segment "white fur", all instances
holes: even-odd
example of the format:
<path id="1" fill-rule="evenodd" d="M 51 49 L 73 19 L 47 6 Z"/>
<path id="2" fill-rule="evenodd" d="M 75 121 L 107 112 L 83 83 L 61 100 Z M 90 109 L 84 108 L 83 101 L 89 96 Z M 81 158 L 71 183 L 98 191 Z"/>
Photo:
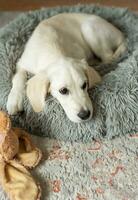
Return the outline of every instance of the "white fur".
<path id="1" fill-rule="evenodd" d="M 22 55 L 17 64 L 17 71 L 13 79 L 13 86 L 9 95 L 7 105 L 7 109 L 10 114 L 14 114 L 22 109 L 22 103 L 24 95 L 26 76 L 26 72 L 30 72 L 34 74 L 34 77 L 29 80 L 27 84 L 27 95 L 31 104 L 36 112 L 42 111 L 45 103 L 45 97 L 49 91 L 54 97 L 58 99 L 71 121 L 79 122 L 83 121 L 78 116 L 79 110 L 90 110 L 91 112 L 89 119 L 91 118 L 93 111 L 92 104 L 87 92 L 87 88 L 84 90 L 80 89 L 84 82 L 88 80 L 90 88 L 101 80 L 101 79 L 98 73 L 91 67 L 89 67 L 89 61 L 93 64 L 95 63 L 93 53 L 102 60 L 102 62 L 108 63 L 115 59 L 123 53 L 125 49 L 125 43 L 123 35 L 118 29 L 108 22 L 98 16 L 83 14 L 60 14 L 43 21 L 37 26 L 29 40 Z M 69 95 L 63 95 L 58 91 L 64 87 L 69 89 Z"/>

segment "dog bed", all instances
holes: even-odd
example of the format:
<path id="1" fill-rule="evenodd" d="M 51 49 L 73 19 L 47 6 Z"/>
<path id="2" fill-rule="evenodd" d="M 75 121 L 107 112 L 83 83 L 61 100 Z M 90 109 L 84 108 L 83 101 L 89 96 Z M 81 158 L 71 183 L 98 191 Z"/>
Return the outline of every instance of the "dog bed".
<path id="1" fill-rule="evenodd" d="M 39 113 L 35 113 L 32 109 L 27 98 L 24 99 L 24 112 L 23 112 L 11 117 L 15 126 L 21 126 L 35 135 L 46 136 L 62 140 L 79 141 L 87 142 L 94 138 L 94 139 L 105 137 L 112 138 L 121 134 L 134 133 L 138 131 L 138 16 L 126 9 L 101 7 L 92 5 L 77 5 L 79 6 L 66 7 L 49 8 L 23 14 L 6 26 L 0 30 L 0 108 L 6 110 L 6 104 L 8 95 L 12 86 L 12 77 L 15 71 L 16 63 L 23 51 L 25 45 L 32 32 L 40 21 L 62 12 L 81 12 L 85 13 L 96 14 L 106 19 L 118 27 L 125 35 L 127 42 L 127 50 L 122 57 L 110 65 L 101 65 L 96 68 L 103 77 L 102 83 L 91 90 L 89 92 L 94 105 L 94 116 L 89 122 L 77 124 L 70 121 L 65 114 L 61 106 L 57 100 L 50 96 L 48 98 L 43 112 Z"/>

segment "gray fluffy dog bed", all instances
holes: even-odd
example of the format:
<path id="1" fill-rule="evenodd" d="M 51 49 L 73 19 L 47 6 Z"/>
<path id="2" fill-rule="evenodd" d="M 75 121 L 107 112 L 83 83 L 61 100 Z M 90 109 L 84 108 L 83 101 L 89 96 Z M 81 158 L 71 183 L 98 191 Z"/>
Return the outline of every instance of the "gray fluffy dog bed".
<path id="1" fill-rule="evenodd" d="M 99 138 L 103 137 L 112 138 L 119 135 L 130 133 L 134 133 L 138 131 L 138 16 L 125 9 L 100 7 L 89 5 L 84 5 L 80 6 L 46 9 L 28 13 L 22 15 L 2 29 L 0 31 L 0 107 L 5 110 L 6 110 L 7 97 L 10 91 L 12 85 L 11 84 L 12 77 L 15 71 L 15 66 L 18 59 L 23 51 L 24 46 L 37 24 L 44 19 L 62 12 L 81 12 L 95 14 L 99 15 L 111 22 L 123 31 L 127 39 L 128 44 L 128 48 L 124 55 L 116 62 L 110 65 L 101 65 L 96 68 L 103 76 L 103 83 L 90 91 L 90 97 L 93 99 L 95 112 L 92 120 L 86 123 L 77 124 L 72 122 L 68 119 L 59 103 L 51 96 L 47 99 L 44 111 L 40 113 L 34 113 L 27 99 L 24 100 L 24 112 L 12 117 L 14 125 L 22 127 L 34 134 L 42 136 L 54 137 L 62 140 L 89 141 L 93 138 Z"/>

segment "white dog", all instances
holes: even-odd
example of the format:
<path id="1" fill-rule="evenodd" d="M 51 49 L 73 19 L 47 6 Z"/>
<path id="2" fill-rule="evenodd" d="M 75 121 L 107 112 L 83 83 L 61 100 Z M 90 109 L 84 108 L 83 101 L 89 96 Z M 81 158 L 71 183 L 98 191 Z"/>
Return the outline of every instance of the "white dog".
<path id="1" fill-rule="evenodd" d="M 88 87 L 90 88 L 101 81 L 99 74 L 93 68 L 89 66 L 89 62 L 94 65 L 94 54 L 103 61 L 101 62 L 108 63 L 122 54 L 125 50 L 125 41 L 122 33 L 118 29 L 108 22 L 98 16 L 86 14 L 77 14 L 73 13 L 69 14 L 66 13 L 60 14 L 43 21 L 37 26 L 29 40 L 22 55 L 17 64 L 17 70 L 12 82 L 13 84 L 12 88 L 8 97 L 7 108 L 9 114 L 15 114 L 23 109 L 23 98 L 25 94 L 26 73 L 30 72 L 35 75 L 27 82 L 27 95 L 34 110 L 34 111 L 38 112 L 42 111 L 45 104 L 45 98 L 48 93 L 50 93 L 59 101 L 71 121 L 80 122 L 88 120 L 92 117 L 93 111 L 92 103 L 87 92 Z"/>

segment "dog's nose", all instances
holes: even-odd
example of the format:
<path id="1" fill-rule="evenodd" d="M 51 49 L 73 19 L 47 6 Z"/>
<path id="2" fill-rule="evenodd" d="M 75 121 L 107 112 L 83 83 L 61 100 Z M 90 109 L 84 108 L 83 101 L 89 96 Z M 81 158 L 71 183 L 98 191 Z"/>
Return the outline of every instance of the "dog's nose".
<path id="1" fill-rule="evenodd" d="M 83 120 L 84 120 L 88 119 L 90 115 L 90 111 L 88 110 L 82 110 L 78 113 L 78 117 L 82 119 Z"/>

